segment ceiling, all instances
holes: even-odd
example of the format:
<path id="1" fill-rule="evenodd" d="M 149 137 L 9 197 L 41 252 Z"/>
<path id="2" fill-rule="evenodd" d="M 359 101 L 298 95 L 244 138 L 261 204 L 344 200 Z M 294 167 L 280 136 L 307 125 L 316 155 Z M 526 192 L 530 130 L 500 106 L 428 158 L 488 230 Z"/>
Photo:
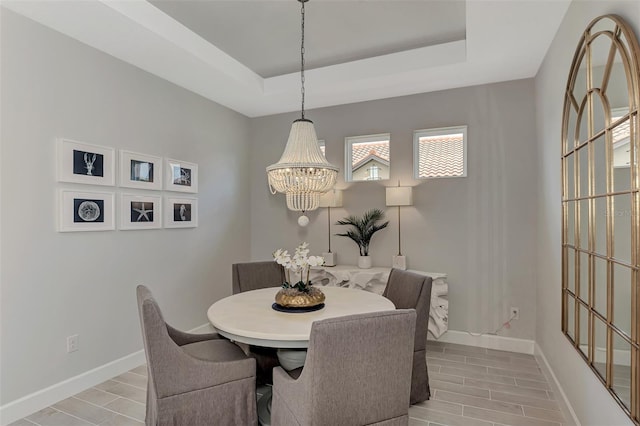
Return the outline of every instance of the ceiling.
<path id="1" fill-rule="evenodd" d="M 425 2 L 408 1 L 349 1 L 345 2 L 313 0 L 305 4 L 305 59 L 307 70 L 452 41 L 465 40 L 465 2 L 457 0 Z M 151 3 L 264 78 L 300 71 L 300 54 L 301 18 L 300 3 L 293 1 L 172 1 L 151 1 Z"/>
<path id="2" fill-rule="evenodd" d="M 305 44 L 306 78 L 306 108 L 314 108 L 531 77 L 535 76 L 571 0 L 312 0 L 306 4 Z M 162 0 L 156 1 L 134 0 L 28 1 L 4 0 L 3 6 L 158 76 L 248 116 L 253 117 L 298 110 L 300 102 L 300 3 L 294 0 L 228 0 Z"/>

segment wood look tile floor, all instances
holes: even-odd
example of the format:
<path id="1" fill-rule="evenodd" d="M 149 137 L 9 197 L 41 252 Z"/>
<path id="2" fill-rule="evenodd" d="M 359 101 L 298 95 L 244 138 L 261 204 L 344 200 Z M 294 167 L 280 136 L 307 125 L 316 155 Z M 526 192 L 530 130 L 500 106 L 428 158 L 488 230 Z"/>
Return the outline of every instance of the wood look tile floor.
<path id="1" fill-rule="evenodd" d="M 555 426 L 566 425 L 559 403 L 547 379 L 532 355 L 508 352 L 432 341 L 427 341 L 427 361 L 432 396 L 430 400 L 410 407 L 410 426 L 436 426 L 440 425 L 459 426 Z"/>
<path id="2" fill-rule="evenodd" d="M 533 356 L 474 347 L 429 341 L 427 347 L 427 358 L 432 396 L 430 400 L 410 407 L 410 426 L 557 426 L 566 424 L 558 402 L 545 376 Z M 91 425 L 110 426 L 144 425 L 147 373 L 145 365 L 136 368 L 15 422 L 9 426 L 87 426 Z"/>

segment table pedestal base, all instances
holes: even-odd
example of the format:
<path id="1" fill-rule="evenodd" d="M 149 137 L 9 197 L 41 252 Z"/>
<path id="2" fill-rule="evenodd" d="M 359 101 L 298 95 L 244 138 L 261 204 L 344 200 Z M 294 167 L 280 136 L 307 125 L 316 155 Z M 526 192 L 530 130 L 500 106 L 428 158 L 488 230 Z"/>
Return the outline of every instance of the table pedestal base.
<path id="1" fill-rule="evenodd" d="M 304 349 L 278 349 L 277 353 L 280 364 L 285 370 L 290 371 L 303 366 L 306 358 L 307 351 Z M 268 387 L 260 398 L 257 403 L 257 407 L 259 423 L 262 426 L 271 426 L 271 420 L 272 387 Z"/>
<path id="2" fill-rule="evenodd" d="M 259 424 L 261 426 L 271 426 L 271 413 L 272 393 L 272 389 L 273 388 L 269 387 L 257 402 L 257 408 Z"/>
<path id="3" fill-rule="evenodd" d="M 291 371 L 300 367 L 304 366 L 305 360 L 306 360 L 307 350 L 305 349 L 277 349 L 277 356 L 280 364 L 283 369 L 287 371 Z"/>

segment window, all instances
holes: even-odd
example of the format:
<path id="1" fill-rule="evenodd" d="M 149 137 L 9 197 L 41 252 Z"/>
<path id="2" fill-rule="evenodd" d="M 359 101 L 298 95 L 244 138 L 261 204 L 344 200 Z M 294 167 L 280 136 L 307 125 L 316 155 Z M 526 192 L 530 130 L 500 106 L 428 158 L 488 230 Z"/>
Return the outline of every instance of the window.
<path id="1" fill-rule="evenodd" d="M 320 149 L 320 150 L 325 157 L 326 159 L 326 147 L 325 140 L 318 140 L 318 145 Z"/>
<path id="2" fill-rule="evenodd" d="M 369 180 L 380 180 L 380 172 L 381 168 L 375 164 L 373 165 L 367 169 L 369 174 L 368 179 Z"/>
<path id="3" fill-rule="evenodd" d="M 345 176 L 347 182 L 356 181 L 384 180 L 389 179 L 390 163 L 389 147 L 390 143 L 390 133 L 383 134 L 349 137 L 345 138 L 346 159 Z"/>
<path id="4" fill-rule="evenodd" d="M 464 177 L 467 175 L 466 164 L 466 148 L 467 126 L 454 127 L 420 130 L 414 131 L 414 177 L 417 179 L 451 177 Z"/>

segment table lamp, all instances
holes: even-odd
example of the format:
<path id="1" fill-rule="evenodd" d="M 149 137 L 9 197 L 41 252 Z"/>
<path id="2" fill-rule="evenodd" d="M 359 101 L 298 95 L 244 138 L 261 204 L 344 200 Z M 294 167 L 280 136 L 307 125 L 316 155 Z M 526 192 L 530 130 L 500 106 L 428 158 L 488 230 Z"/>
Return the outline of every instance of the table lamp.
<path id="1" fill-rule="evenodd" d="M 403 206 L 412 206 L 412 187 L 402 187 L 398 185 L 397 187 L 386 187 L 386 206 L 397 206 L 398 210 L 398 254 L 392 258 L 392 267 L 399 269 L 406 269 L 406 259 L 401 252 L 401 242 L 400 207 Z"/>
<path id="2" fill-rule="evenodd" d="M 325 261 L 324 266 L 335 266 L 337 262 L 337 255 L 331 251 L 331 223 L 330 212 L 332 207 L 342 207 L 343 201 L 342 190 L 332 189 L 320 196 L 320 202 L 319 207 L 327 207 L 328 227 L 328 252 L 322 254 Z"/>

